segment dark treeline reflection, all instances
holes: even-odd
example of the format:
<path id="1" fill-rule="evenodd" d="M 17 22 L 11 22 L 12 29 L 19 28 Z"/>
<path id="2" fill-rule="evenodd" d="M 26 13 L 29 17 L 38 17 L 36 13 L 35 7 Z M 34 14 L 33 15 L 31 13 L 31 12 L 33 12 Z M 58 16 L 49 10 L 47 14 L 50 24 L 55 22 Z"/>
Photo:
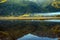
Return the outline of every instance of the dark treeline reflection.
<path id="1" fill-rule="evenodd" d="M 43 27 L 41 28 L 46 27 L 49 28 L 49 29 L 57 25 L 60 25 L 60 22 L 51 22 L 45 21 L 47 22 L 43 21 L 35 21 L 23 20 L 0 20 L 0 27 L 5 28 L 7 28 L 5 29 L 2 30 L 7 30 L 8 27 L 9 28 L 13 28 L 17 27 L 18 29 L 18 27 L 25 28 L 27 26 L 32 27 L 30 26 L 38 28 L 39 27 Z M 41 29 L 41 30 L 42 30 L 43 29 Z"/>
<path id="2" fill-rule="evenodd" d="M 45 21 L 47 22 L 43 21 L 38 21 L 26 20 L 0 20 L 0 26 L 1 24 L 4 28 L 4 25 L 9 25 L 10 26 L 19 25 L 23 26 L 32 25 L 39 26 L 37 27 L 41 26 L 41 24 L 44 26 L 50 26 L 59 25 L 60 23 L 58 22 L 51 22 Z M 7 27 L 9 26 L 5 26 Z"/>
<path id="3" fill-rule="evenodd" d="M 32 34 L 40 36 L 44 36 L 45 38 L 45 36 L 50 37 L 58 37 L 56 35 L 57 35 L 59 35 L 59 33 L 55 33 L 57 34 L 55 35 L 54 33 L 56 32 L 50 30 L 55 27 L 59 27 L 60 25 L 60 23 L 58 22 L 51 22 L 39 21 L 31 21 L 25 20 L 27 21 L 23 20 L 0 20 L 0 31 L 6 31 L 12 33 L 12 35 L 15 35 L 15 37 L 21 36 L 28 33 L 32 33 Z"/>

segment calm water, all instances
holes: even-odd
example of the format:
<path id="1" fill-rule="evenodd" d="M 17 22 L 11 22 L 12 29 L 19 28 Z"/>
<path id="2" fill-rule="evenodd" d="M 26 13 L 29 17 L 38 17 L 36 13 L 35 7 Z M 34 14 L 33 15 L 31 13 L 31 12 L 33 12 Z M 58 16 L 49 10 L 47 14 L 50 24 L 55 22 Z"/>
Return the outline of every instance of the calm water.
<path id="1" fill-rule="evenodd" d="M 3 24 L 8 24 L 9 25 L 18 23 L 17 24 L 19 25 L 24 24 L 25 26 L 25 24 L 30 22 L 32 24 L 38 24 L 44 22 L 44 24 L 47 23 L 45 24 L 53 25 L 57 24 L 60 25 L 60 20 L 50 20 L 38 21 L 31 20 L 27 21 L 26 19 L 26 21 L 18 20 L 0 20 L 0 25 Z M 57 40 L 57 38 L 52 38 L 44 37 L 40 37 L 30 34 L 28 34 L 16 40 Z M 7 25 L 6 29 L 8 27 Z M 3 25 L 3 27 L 4 27 L 4 26 Z"/>

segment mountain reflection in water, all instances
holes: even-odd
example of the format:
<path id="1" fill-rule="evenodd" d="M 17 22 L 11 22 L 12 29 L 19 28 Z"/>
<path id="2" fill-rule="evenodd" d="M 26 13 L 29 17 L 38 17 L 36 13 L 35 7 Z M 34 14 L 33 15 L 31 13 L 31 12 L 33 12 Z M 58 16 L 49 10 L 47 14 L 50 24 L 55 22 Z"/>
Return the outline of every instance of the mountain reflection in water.
<path id="1" fill-rule="evenodd" d="M 56 38 L 52 38 L 44 37 L 40 37 L 30 34 L 28 34 L 24 36 L 23 37 L 18 39 L 19 40 L 59 40 Z"/>

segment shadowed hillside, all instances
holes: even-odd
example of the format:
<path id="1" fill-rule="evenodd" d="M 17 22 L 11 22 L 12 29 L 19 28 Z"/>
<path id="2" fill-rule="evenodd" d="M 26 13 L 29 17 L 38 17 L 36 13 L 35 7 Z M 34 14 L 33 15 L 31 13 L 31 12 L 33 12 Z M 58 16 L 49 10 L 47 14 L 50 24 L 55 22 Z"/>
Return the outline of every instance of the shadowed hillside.
<path id="1" fill-rule="evenodd" d="M 8 1 L 4 3 L 0 3 L 0 16 L 11 16 L 12 15 L 17 16 L 22 15 L 26 13 L 45 13 L 56 12 L 60 12 L 60 8 L 56 8 L 54 7 L 50 4 L 45 7 L 40 7 L 43 5 L 39 6 L 40 4 L 39 5 L 34 2 L 30 1 L 26 1 L 22 2 L 18 1 L 21 3 L 16 4 L 18 3 L 15 3 L 11 0 L 12 1 Z M 15 1 L 16 1 L 17 0 L 15 0 Z M 11 3 L 10 4 L 10 2 L 11 2 Z"/>

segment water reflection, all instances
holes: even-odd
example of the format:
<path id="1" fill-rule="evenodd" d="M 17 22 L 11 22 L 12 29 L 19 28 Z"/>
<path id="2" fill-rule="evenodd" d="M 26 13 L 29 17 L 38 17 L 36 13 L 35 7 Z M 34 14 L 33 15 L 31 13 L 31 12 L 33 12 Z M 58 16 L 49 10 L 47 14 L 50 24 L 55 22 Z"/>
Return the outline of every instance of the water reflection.
<path id="1" fill-rule="evenodd" d="M 60 20 L 45 20 L 43 21 L 52 22 L 60 22 Z"/>
<path id="2" fill-rule="evenodd" d="M 41 37 L 36 36 L 31 34 L 28 34 L 24 36 L 23 37 L 18 39 L 19 40 L 59 40 L 57 38 L 53 38 Z"/>

